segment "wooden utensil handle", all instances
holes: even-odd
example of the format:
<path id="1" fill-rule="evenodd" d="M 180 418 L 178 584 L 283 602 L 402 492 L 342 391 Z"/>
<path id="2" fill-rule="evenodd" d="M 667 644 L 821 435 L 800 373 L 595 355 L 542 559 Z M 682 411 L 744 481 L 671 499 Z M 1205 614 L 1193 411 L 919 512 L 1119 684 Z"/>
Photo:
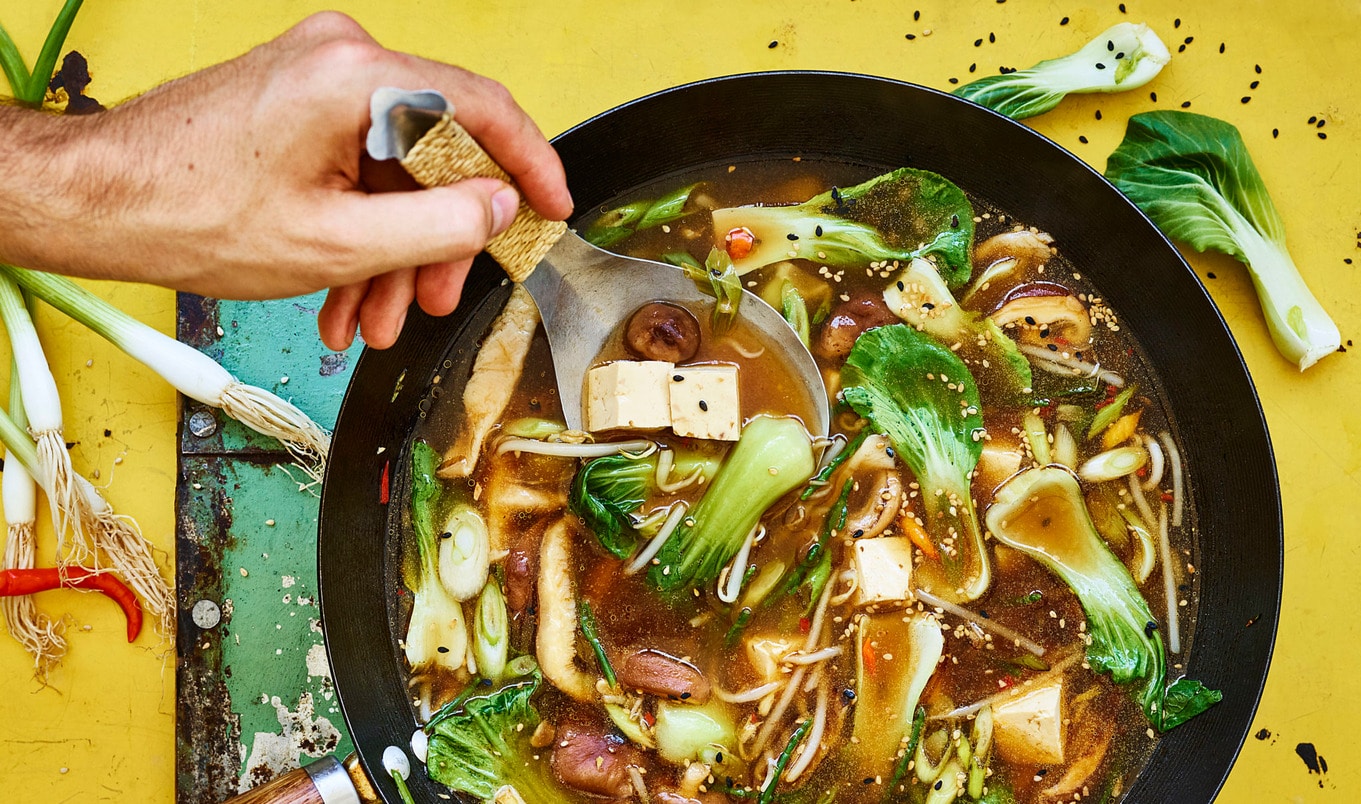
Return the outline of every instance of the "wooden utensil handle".
<path id="1" fill-rule="evenodd" d="M 508 183 L 513 183 L 508 175 L 448 113 L 439 122 L 416 142 L 401 161 L 404 168 L 424 187 L 444 186 L 475 177 L 495 178 Z M 490 241 L 486 249 L 502 266 L 513 281 L 522 281 L 528 277 L 543 257 L 567 230 L 564 222 L 546 220 L 531 209 L 522 199 L 516 217 L 508 229 Z"/>
<path id="2" fill-rule="evenodd" d="M 330 756 L 278 777 L 268 783 L 255 787 L 223 804 L 360 804 L 361 799 L 343 765 Z"/>

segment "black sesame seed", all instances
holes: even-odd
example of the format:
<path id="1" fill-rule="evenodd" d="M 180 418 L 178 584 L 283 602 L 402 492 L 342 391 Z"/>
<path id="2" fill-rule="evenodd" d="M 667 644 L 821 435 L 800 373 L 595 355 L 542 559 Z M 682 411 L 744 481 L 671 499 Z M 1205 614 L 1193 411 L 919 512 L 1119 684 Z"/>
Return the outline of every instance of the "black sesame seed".
<path id="1" fill-rule="evenodd" d="M 914 21 L 919 21 L 920 19 L 920 12 L 919 10 L 915 10 L 913 16 Z"/>
<path id="2" fill-rule="evenodd" d="M 974 45 L 976 47 L 980 47 L 983 41 L 981 38 L 975 40 Z"/>
<path id="3" fill-rule="evenodd" d="M 1079 135 L 1079 142 L 1083 144 L 1088 144 L 1089 142 L 1088 138 L 1084 135 Z"/>
<path id="4" fill-rule="evenodd" d="M 1189 36 L 1184 39 L 1184 43 L 1188 45 L 1192 43 L 1194 39 L 1194 37 L 1193 36 Z"/>
<path id="5" fill-rule="evenodd" d="M 792 233 L 787 233 L 787 239 L 791 241 L 796 241 L 800 239 L 796 234 Z"/>
<path id="6" fill-rule="evenodd" d="M 1095 119 L 1097 120 L 1101 120 L 1102 118 L 1102 113 L 1099 109 L 1095 111 Z"/>
<path id="7" fill-rule="evenodd" d="M 1039 331 L 1039 336 L 1042 338 L 1048 338 L 1050 334 L 1051 330 L 1046 326 Z"/>
<path id="8" fill-rule="evenodd" d="M 1255 71 L 1258 75 L 1262 73 L 1262 69 L 1260 65 L 1258 64 L 1254 66 Z"/>
<path id="9" fill-rule="evenodd" d="M 681 382 L 685 379 L 683 375 L 679 374 L 675 374 L 672 378 L 674 382 Z"/>
<path id="10" fill-rule="evenodd" d="M 990 32 L 988 37 L 989 41 L 989 43 L 995 43 L 996 41 L 995 33 L 991 32 Z"/>
<path id="11" fill-rule="evenodd" d="M 897 288 L 900 292 L 905 290 L 905 287 L 903 281 L 899 281 L 895 284 L 897 284 Z"/>
<path id="12" fill-rule="evenodd" d="M 1060 21 L 1058 25 L 1065 26 L 1069 23 L 1069 17 L 1065 16 Z"/>
<path id="13" fill-rule="evenodd" d="M 717 752 L 715 756 L 715 760 L 720 766 L 723 762 L 723 752 Z"/>
<path id="14" fill-rule="evenodd" d="M 1174 28 L 1179 28 L 1181 24 L 1181 20 L 1180 18 L 1176 18 L 1175 20 L 1174 18 Z"/>
<path id="15" fill-rule="evenodd" d="M 1055 352 L 1059 351 L 1058 350 L 1058 346 L 1052 343 L 1047 345 L 1049 350 Z"/>
<path id="16" fill-rule="evenodd" d="M 1219 53 L 1222 54 L 1225 52 L 1225 43 L 1221 42 L 1220 46 L 1219 47 Z"/>
<path id="17" fill-rule="evenodd" d="M 777 47 L 778 45 L 778 41 L 774 40 L 772 40 L 768 45 L 768 49 L 773 49 Z"/>
<path id="18" fill-rule="evenodd" d="M 978 64 L 975 63 L 971 64 L 968 71 L 973 74 L 976 70 Z"/>
<path id="19" fill-rule="evenodd" d="M 1321 131 L 1317 133 L 1318 138 L 1324 140 L 1328 139 L 1327 138 L 1327 134 Z"/>
<path id="20" fill-rule="evenodd" d="M 1120 3 L 1118 6 L 1120 13 L 1127 13 L 1126 11 L 1126 7 L 1124 3 Z"/>
<path id="21" fill-rule="evenodd" d="M 708 411 L 708 406 L 706 401 L 700 399 L 699 406 L 702 411 Z"/>
<path id="22" fill-rule="evenodd" d="M 1122 52 L 1118 52 L 1115 57 L 1116 60 L 1121 60 L 1123 59 L 1125 55 L 1123 51 Z"/>
<path id="23" fill-rule="evenodd" d="M 855 691 L 850 688 L 846 688 L 842 690 L 842 696 L 848 703 L 855 700 L 857 696 Z"/>
<path id="24" fill-rule="evenodd" d="M 979 616 L 985 619 L 989 619 L 989 616 L 986 610 L 979 609 Z"/>
<path id="25" fill-rule="evenodd" d="M 887 456 L 891 458 L 895 456 L 896 453 L 892 447 L 886 447 L 885 452 Z"/>
<path id="26" fill-rule="evenodd" d="M 687 700 L 692 697 L 692 693 L 688 692 L 682 692 L 680 696 L 681 700 Z"/>
<path id="27" fill-rule="evenodd" d="M 449 652 L 449 648 L 444 646 L 437 646 L 437 652 L 441 653 L 441 654 Z"/>
<path id="28" fill-rule="evenodd" d="M 1344 258 L 1343 263 L 1349 265 L 1353 264 L 1353 260 L 1350 258 Z"/>
<path id="29" fill-rule="evenodd" d="M 1179 53 L 1184 52 L 1186 49 L 1186 45 L 1182 44 L 1183 45 L 1179 45 L 1178 50 Z"/>
<path id="30" fill-rule="evenodd" d="M 929 302 L 925 302 L 921 305 L 923 310 L 930 311 L 934 309 L 935 307 L 934 303 Z"/>
<path id="31" fill-rule="evenodd" d="M 960 224 L 960 220 L 958 214 L 953 214 L 951 220 L 951 228 L 959 228 Z"/>
<path id="32" fill-rule="evenodd" d="M 1157 623 L 1151 620 L 1146 622 L 1144 627 L 1144 631 L 1146 638 L 1151 638 L 1152 634 L 1157 630 Z"/>
<path id="33" fill-rule="evenodd" d="M 1041 768 L 1036 771 L 1036 776 L 1043 778 L 1048 772 L 1048 768 Z"/>
<path id="34" fill-rule="evenodd" d="M 1112 53 L 1115 49 L 1114 44 L 1112 40 L 1108 40 L 1107 45 L 1108 51 L 1112 51 Z"/>
<path id="35" fill-rule="evenodd" d="M 864 534 L 864 529 L 858 529 L 852 534 L 853 538 L 861 538 Z"/>
<path id="36" fill-rule="evenodd" d="M 1255 80 L 1250 83 L 1250 89 L 1254 90 L 1258 88 L 1260 84 L 1260 81 Z"/>
<path id="37" fill-rule="evenodd" d="M 944 780 L 942 779 L 936 781 L 933 787 L 934 790 L 941 790 L 943 786 Z"/>
<path id="38" fill-rule="evenodd" d="M 1104 70 L 1106 68 L 1105 64 L 1099 62 L 1095 64 L 1096 69 L 1100 70 Z"/>
<path id="39" fill-rule="evenodd" d="M 451 532 L 445 531 L 440 534 L 439 538 L 442 540 L 451 538 L 452 536 Z"/>
<path id="40" fill-rule="evenodd" d="M 1157 96 L 1156 92 L 1150 92 L 1150 97 L 1151 101 L 1156 102 L 1157 102 Z"/>
<path id="41" fill-rule="evenodd" d="M 1207 278 L 1212 279 L 1217 279 L 1217 275 L 1213 272 L 1207 272 Z"/>
<path id="42" fill-rule="evenodd" d="M 1241 103 L 1246 104 L 1250 102 L 1252 98 L 1250 97 L 1252 96 L 1243 96 L 1241 99 Z"/>
<path id="43" fill-rule="evenodd" d="M 905 35 L 906 40 L 915 40 L 916 36 L 910 33 Z"/>
<path id="44" fill-rule="evenodd" d="M 1037 322 L 1032 316 L 1025 316 L 1024 319 L 1025 323 L 1031 326 L 1035 326 Z"/>
<path id="45" fill-rule="evenodd" d="M 866 777 L 862 780 L 865 785 L 869 785 L 874 783 L 873 777 Z"/>
<path id="46" fill-rule="evenodd" d="M 954 84 L 958 84 L 960 80 L 956 77 L 950 77 L 948 80 L 949 83 L 953 85 Z"/>
<path id="47" fill-rule="evenodd" d="M 1185 101 L 1181 104 L 1181 108 L 1186 109 L 1184 108 L 1188 108 L 1191 106 L 1191 102 L 1189 101 Z"/>
<path id="48" fill-rule="evenodd" d="M 1278 138 L 1279 134 L 1279 129 L 1273 128 L 1272 133 L 1273 139 Z"/>
<path id="49" fill-rule="evenodd" d="M 815 236 L 819 237 L 823 236 L 824 229 L 819 225 L 815 227 Z"/>
<path id="50" fill-rule="evenodd" d="M 1316 125 L 1317 128 L 1323 128 L 1326 123 L 1325 119 L 1320 118 Z"/>
<path id="51" fill-rule="evenodd" d="M 1317 116 L 1312 116 L 1307 120 L 1307 124 L 1313 125 L 1317 122 L 1318 118 Z"/>

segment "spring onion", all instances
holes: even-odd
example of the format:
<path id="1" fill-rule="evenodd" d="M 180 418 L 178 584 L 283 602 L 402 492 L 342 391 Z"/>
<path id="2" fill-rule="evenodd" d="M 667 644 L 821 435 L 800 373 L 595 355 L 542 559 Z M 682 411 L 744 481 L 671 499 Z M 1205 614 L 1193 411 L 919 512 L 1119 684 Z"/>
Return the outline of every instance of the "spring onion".
<path id="1" fill-rule="evenodd" d="M 64 277 L 10 266 L 0 266 L 0 270 L 11 280 L 100 335 L 159 374 L 185 396 L 217 408 L 255 430 L 278 439 L 313 479 L 320 480 L 330 445 L 330 435 L 295 406 L 264 389 L 243 383 L 203 353 L 140 322 Z"/>
<path id="2" fill-rule="evenodd" d="M 1149 452 L 1140 446 L 1127 446 L 1113 449 L 1100 453 L 1087 460 L 1078 470 L 1079 477 L 1091 483 L 1097 483 L 1109 481 L 1132 475 L 1148 463 Z"/>
<path id="3" fill-rule="evenodd" d="M 474 632 L 473 649 L 480 675 L 498 683 L 505 673 L 509 643 L 508 625 L 509 621 L 505 598 L 496 578 L 489 578 L 477 602 L 474 618 Z"/>
<path id="4" fill-rule="evenodd" d="M 1138 390 L 1137 384 L 1130 384 L 1121 391 L 1106 405 L 1097 411 L 1090 426 L 1087 436 L 1087 440 L 1091 440 L 1102 433 L 1120 417 L 1129 401 Z"/>
<path id="5" fill-rule="evenodd" d="M 36 553 L 36 483 L 17 457 L 6 450 L 5 470 L 0 478 L 0 495 L 9 530 L 2 563 L 4 569 L 26 569 L 35 567 Z M 41 680 L 49 668 L 62 658 L 66 647 L 60 625 L 39 612 L 31 595 L 4 597 L 0 602 L 9 632 L 33 656 L 35 673 Z M 12 382 L 10 392 L 10 408 L 21 427 L 25 422 L 19 383 Z M 12 367 L 11 376 L 18 377 L 17 368 Z"/>

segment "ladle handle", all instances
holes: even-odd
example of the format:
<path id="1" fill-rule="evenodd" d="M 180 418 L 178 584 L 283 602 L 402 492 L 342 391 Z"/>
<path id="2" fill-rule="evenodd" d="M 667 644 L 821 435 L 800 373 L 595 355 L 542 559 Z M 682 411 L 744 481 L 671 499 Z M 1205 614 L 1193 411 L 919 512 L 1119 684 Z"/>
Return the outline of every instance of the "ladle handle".
<path id="1" fill-rule="evenodd" d="M 424 187 L 446 186 L 473 177 L 493 178 L 513 184 L 510 177 L 448 113 L 413 145 L 400 164 Z M 515 219 L 508 229 L 490 241 L 485 249 L 505 270 L 512 281 L 519 282 L 525 280 L 568 228 L 564 222 L 547 220 L 534 211 L 522 199 Z"/>

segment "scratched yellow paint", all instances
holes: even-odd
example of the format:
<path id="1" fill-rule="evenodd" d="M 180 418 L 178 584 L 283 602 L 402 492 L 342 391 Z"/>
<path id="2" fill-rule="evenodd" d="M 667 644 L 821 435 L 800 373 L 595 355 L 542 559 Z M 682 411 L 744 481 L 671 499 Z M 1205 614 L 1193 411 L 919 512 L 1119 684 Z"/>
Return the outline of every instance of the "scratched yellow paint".
<path id="1" fill-rule="evenodd" d="M 1356 246 L 1361 219 L 1361 88 L 1355 80 L 1355 54 L 1361 42 L 1361 7 L 1345 0 L 1280 3 L 1267 0 L 1129 0 L 1127 17 L 1111 2 L 973 2 L 837 0 L 725 3 L 530 1 L 351 0 L 337 3 L 388 45 L 455 62 L 504 81 L 550 135 L 626 99 L 685 81 L 747 70 L 807 68 L 869 72 L 945 88 L 975 61 L 980 75 L 1070 50 L 1104 27 L 1122 20 L 1149 21 L 1174 49 L 1184 36 L 1196 38 L 1153 85 L 1163 109 L 1190 99 L 1194 109 L 1238 123 L 1287 221 L 1295 260 L 1347 337 L 1361 331 L 1361 251 Z M 1245 275 L 1228 260 L 1190 257 L 1208 285 L 1245 353 L 1267 411 L 1282 477 L 1287 545 L 1285 601 L 1275 663 L 1254 729 L 1270 729 L 1272 740 L 1249 739 L 1221 801 L 1347 801 L 1361 796 L 1361 759 L 1354 733 L 1361 711 L 1354 670 L 1361 658 L 1351 600 L 1360 578 L 1361 450 L 1361 356 L 1334 355 L 1302 377 L 1274 353 Z M 46 691 L 29 682 L 25 656 L 12 642 L 0 639 L 0 779 L 25 801 L 114 800 L 165 802 L 173 799 L 173 659 L 147 635 L 132 649 L 122 643 L 117 616 L 105 602 L 62 591 L 42 598 L 48 610 L 71 612 L 71 656 Z M 172 395 L 102 343 L 49 313 L 40 318 L 66 398 L 68 430 L 78 468 L 112 479 L 109 494 L 161 547 L 171 546 L 175 403 Z M 96 76 L 90 93 L 107 102 L 139 93 L 161 81 L 235 55 L 322 6 L 313 0 L 88 0 L 69 42 L 89 56 Z M 1155 106 L 1144 91 L 1125 96 L 1076 99 L 1033 124 L 1098 167 L 1121 136 L 1126 115 Z M 0 18 L 31 58 L 61 0 L 0 0 Z M 167 332 L 174 326 L 171 294 L 147 288 L 103 286 L 118 302 Z M 1292 749 L 1307 740 L 1330 762 L 1326 776 L 1309 775 Z M 1304 121 L 1312 114 L 1327 119 L 1325 142 Z"/>

